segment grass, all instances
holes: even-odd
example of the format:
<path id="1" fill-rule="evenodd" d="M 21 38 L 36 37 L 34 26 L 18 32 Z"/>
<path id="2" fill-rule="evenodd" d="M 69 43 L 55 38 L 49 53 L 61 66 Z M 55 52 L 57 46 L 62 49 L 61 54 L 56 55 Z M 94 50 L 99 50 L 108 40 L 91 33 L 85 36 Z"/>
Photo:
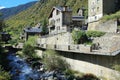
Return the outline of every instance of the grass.
<path id="1" fill-rule="evenodd" d="M 101 19 L 103 23 L 104 22 L 105 22 L 109 20 L 114 20 L 118 18 L 120 18 L 120 11 L 117 12 L 113 14 L 107 15 L 106 15 Z"/>
<path id="2" fill-rule="evenodd" d="M 88 41 L 88 42 L 83 43 L 86 45 L 92 45 L 93 44 L 92 41 Z"/>

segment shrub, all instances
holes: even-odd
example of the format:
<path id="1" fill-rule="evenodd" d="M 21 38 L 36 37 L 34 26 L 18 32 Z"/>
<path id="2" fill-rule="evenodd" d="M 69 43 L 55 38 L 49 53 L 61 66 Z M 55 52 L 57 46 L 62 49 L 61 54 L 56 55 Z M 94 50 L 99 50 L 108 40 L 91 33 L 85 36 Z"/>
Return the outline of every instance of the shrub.
<path id="1" fill-rule="evenodd" d="M 10 80 L 11 78 L 10 74 L 8 72 L 4 71 L 2 67 L 0 65 L 0 80 Z"/>
<path id="2" fill-rule="evenodd" d="M 63 59 L 62 58 L 62 57 L 57 54 L 58 53 L 52 50 L 48 50 L 44 52 L 44 56 L 43 60 L 46 68 L 51 71 L 52 70 L 62 70 L 63 71 L 69 68 L 69 66 L 67 62 Z"/>
<path id="3" fill-rule="evenodd" d="M 25 44 L 29 44 L 35 46 L 36 44 L 36 42 L 37 36 L 29 36 L 28 41 L 27 39 L 27 43 L 26 41 Z"/>
<path id="4" fill-rule="evenodd" d="M 120 72 L 120 65 L 118 64 L 114 64 L 112 68 Z"/>
<path id="5" fill-rule="evenodd" d="M 86 33 L 87 37 L 100 37 L 104 35 L 105 33 L 106 32 L 96 31 L 87 31 Z"/>
<path id="6" fill-rule="evenodd" d="M 35 49 L 32 45 L 28 44 L 25 44 L 23 47 L 23 51 L 22 49 L 23 54 L 27 57 L 34 58 L 36 55 Z"/>
<path id="7" fill-rule="evenodd" d="M 84 75 L 83 75 L 81 79 L 84 80 L 101 80 L 95 76 L 96 75 L 90 74 L 86 74 Z"/>
<path id="8" fill-rule="evenodd" d="M 73 30 L 72 33 L 72 39 L 73 39 L 75 44 L 83 43 L 87 40 L 88 40 L 86 35 L 84 31 L 78 30 Z"/>
<path id="9" fill-rule="evenodd" d="M 109 20 L 113 20 L 119 18 L 120 18 L 120 11 L 117 12 L 113 14 L 107 15 L 106 15 L 101 19 L 103 23 L 104 22 Z"/>

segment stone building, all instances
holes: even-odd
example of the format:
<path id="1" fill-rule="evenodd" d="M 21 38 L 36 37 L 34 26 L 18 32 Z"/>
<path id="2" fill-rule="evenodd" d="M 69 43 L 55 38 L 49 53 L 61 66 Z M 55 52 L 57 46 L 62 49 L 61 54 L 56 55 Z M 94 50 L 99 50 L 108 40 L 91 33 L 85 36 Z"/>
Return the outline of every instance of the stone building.
<path id="1" fill-rule="evenodd" d="M 103 17 L 104 15 L 114 13 L 116 10 L 117 1 L 116 3 L 117 0 L 88 0 L 88 22 L 91 22 L 96 21 Z"/>
<path id="2" fill-rule="evenodd" d="M 78 11 L 78 15 L 72 16 L 72 9 L 66 6 L 61 7 L 61 6 L 57 7 L 53 7 L 53 8 L 48 18 L 49 20 L 49 27 L 48 25 L 49 30 L 49 34 L 55 34 L 63 32 L 72 31 L 73 28 L 78 27 L 76 28 L 81 28 L 84 23 L 85 19 L 84 18 L 82 9 L 79 9 Z"/>
<path id="3" fill-rule="evenodd" d="M 67 27 L 72 23 L 72 11 L 69 7 L 65 6 L 63 7 L 53 7 L 53 8 L 49 16 L 49 24 L 48 29 L 49 27 L 49 33 L 52 34 L 52 33 L 56 34 L 62 32 L 66 32 L 67 31 Z"/>
<path id="4" fill-rule="evenodd" d="M 25 34 L 21 35 L 21 39 L 25 38 L 25 41 L 27 41 L 29 36 L 32 35 L 39 35 L 37 36 L 41 35 L 42 31 L 42 28 L 40 27 L 28 27 L 23 30 L 25 32 L 23 33 Z"/>
<path id="5" fill-rule="evenodd" d="M 117 3 L 118 5 L 118 0 L 88 0 L 88 30 L 94 30 L 107 32 L 111 32 L 114 33 L 112 32 L 116 33 L 118 29 L 117 25 L 117 21 L 107 21 L 103 23 L 99 20 L 105 15 L 111 14 L 115 12 L 116 12 L 117 8 L 116 10 Z M 110 22 L 112 23 L 109 23 Z"/>

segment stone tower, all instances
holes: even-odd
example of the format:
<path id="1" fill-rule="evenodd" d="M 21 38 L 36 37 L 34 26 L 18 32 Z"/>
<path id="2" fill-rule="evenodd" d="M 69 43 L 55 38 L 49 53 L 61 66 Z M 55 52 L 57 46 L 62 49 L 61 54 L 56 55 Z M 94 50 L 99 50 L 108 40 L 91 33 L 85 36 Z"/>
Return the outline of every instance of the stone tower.
<path id="1" fill-rule="evenodd" d="M 117 5 L 116 0 L 88 0 L 88 23 L 96 21 L 103 17 L 103 15 L 108 14 L 114 13 L 116 9 L 115 10 L 116 6 L 116 3 Z"/>

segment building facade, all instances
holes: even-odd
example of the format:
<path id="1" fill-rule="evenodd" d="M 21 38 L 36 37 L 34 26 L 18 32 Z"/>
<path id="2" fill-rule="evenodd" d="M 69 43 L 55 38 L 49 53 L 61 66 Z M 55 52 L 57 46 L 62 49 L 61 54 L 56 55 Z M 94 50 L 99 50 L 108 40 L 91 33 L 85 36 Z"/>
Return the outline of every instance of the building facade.
<path id="1" fill-rule="evenodd" d="M 82 27 L 85 23 L 85 21 L 83 13 L 84 12 L 82 8 L 81 10 L 80 7 L 77 12 L 79 14 L 74 16 L 72 14 L 72 9 L 66 6 L 60 7 L 62 6 L 58 7 L 53 7 L 53 8 L 50 14 L 49 19 L 49 27 L 48 25 L 49 30 L 49 34 L 56 34 L 64 32 L 66 32 L 70 31 L 71 32 L 74 28 L 81 29 L 82 29 Z"/>
<path id="2" fill-rule="evenodd" d="M 72 22 L 72 11 L 69 7 L 65 6 L 63 7 L 53 7 L 53 8 L 50 14 L 49 19 L 49 24 L 48 29 L 49 27 L 49 32 L 50 34 L 54 33 L 55 34 L 63 32 L 66 32 L 68 28 L 67 28 Z"/>
<path id="3" fill-rule="evenodd" d="M 114 13 L 116 10 L 116 6 L 118 2 L 116 1 L 118 0 L 88 0 L 88 23 L 96 21 L 103 17 L 104 15 Z"/>

